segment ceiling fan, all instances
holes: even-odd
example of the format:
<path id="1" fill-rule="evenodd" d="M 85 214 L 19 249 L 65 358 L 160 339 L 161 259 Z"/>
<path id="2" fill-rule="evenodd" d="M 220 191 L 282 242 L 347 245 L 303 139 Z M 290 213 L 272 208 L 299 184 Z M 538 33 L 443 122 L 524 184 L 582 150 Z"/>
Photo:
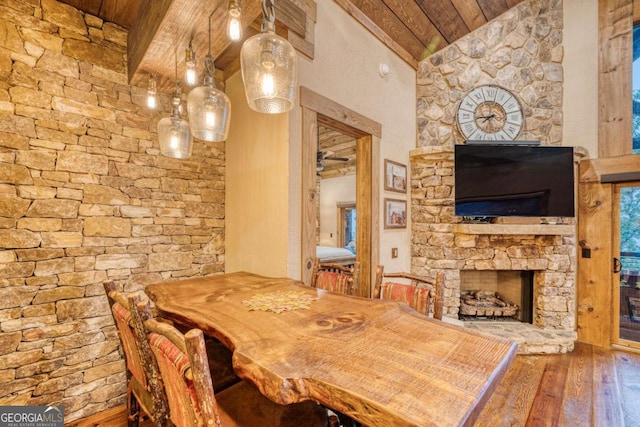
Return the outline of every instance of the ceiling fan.
<path id="1" fill-rule="evenodd" d="M 325 151 L 317 150 L 317 173 L 323 170 L 325 166 L 325 161 L 328 160 L 339 161 L 346 162 L 350 159 L 346 157 L 336 157 L 332 156 L 333 153 L 329 151 Z"/>

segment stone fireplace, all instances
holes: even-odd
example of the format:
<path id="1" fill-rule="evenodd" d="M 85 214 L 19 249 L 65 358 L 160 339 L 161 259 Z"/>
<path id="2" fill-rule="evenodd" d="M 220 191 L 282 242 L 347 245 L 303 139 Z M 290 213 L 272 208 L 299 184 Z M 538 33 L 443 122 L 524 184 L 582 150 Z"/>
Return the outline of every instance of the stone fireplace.
<path id="1" fill-rule="evenodd" d="M 412 273 L 433 276 L 435 271 L 444 271 L 446 278 L 443 312 L 445 316 L 457 319 L 460 311 L 460 296 L 469 276 L 485 284 L 493 277 L 499 282 L 507 282 L 510 274 L 521 275 L 523 271 L 533 276 L 531 299 L 531 321 L 511 322 L 486 322 L 480 327 L 477 322 L 465 322 L 465 326 L 510 337 L 518 341 L 520 353 L 566 352 L 572 350 L 577 335 L 575 331 L 575 269 L 576 260 L 575 224 L 573 219 L 554 224 L 531 223 L 509 224 L 466 224 L 454 215 L 453 188 L 453 149 L 442 147 L 420 147 L 411 152 L 412 194 L 411 209 L 412 231 Z M 498 323 L 517 323 L 517 326 L 495 325 Z M 496 283 L 488 287 L 498 287 Z"/>

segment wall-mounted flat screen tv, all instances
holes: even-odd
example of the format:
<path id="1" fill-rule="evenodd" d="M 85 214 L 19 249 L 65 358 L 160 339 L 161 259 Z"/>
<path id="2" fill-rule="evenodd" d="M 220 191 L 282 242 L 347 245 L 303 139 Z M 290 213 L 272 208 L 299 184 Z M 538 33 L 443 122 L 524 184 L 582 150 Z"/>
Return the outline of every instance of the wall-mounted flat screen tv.
<path id="1" fill-rule="evenodd" d="M 465 144 L 455 146 L 455 189 L 455 215 L 467 217 L 489 217 L 512 216 L 537 217 L 574 217 L 574 164 L 573 147 L 519 145 Z"/>

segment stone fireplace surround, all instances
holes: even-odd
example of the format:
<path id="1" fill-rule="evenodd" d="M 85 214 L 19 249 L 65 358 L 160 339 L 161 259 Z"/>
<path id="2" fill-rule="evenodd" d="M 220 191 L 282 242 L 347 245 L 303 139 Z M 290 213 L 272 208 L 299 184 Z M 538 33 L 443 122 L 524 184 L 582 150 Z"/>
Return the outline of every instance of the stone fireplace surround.
<path id="1" fill-rule="evenodd" d="M 575 273 L 576 269 L 575 226 L 574 222 L 562 224 L 462 224 L 454 214 L 453 171 L 453 149 L 444 147 L 420 147 L 411 152 L 411 176 L 412 266 L 412 273 L 430 276 L 435 275 L 434 271 L 444 271 L 446 278 L 443 315 L 457 320 L 460 301 L 460 272 L 467 270 L 534 270 L 533 325 L 517 322 L 464 322 L 467 327 L 512 338 L 519 342 L 519 353 L 559 353 L 571 351 L 577 336 L 575 329 Z"/>

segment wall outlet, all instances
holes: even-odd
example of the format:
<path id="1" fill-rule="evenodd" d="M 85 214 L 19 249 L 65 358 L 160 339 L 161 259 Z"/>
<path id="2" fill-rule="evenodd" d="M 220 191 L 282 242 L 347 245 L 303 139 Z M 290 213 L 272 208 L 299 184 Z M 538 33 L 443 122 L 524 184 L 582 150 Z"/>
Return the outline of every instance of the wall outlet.
<path id="1" fill-rule="evenodd" d="M 393 258 L 397 258 L 398 256 L 398 248 L 392 248 L 391 251 L 391 257 Z"/>

